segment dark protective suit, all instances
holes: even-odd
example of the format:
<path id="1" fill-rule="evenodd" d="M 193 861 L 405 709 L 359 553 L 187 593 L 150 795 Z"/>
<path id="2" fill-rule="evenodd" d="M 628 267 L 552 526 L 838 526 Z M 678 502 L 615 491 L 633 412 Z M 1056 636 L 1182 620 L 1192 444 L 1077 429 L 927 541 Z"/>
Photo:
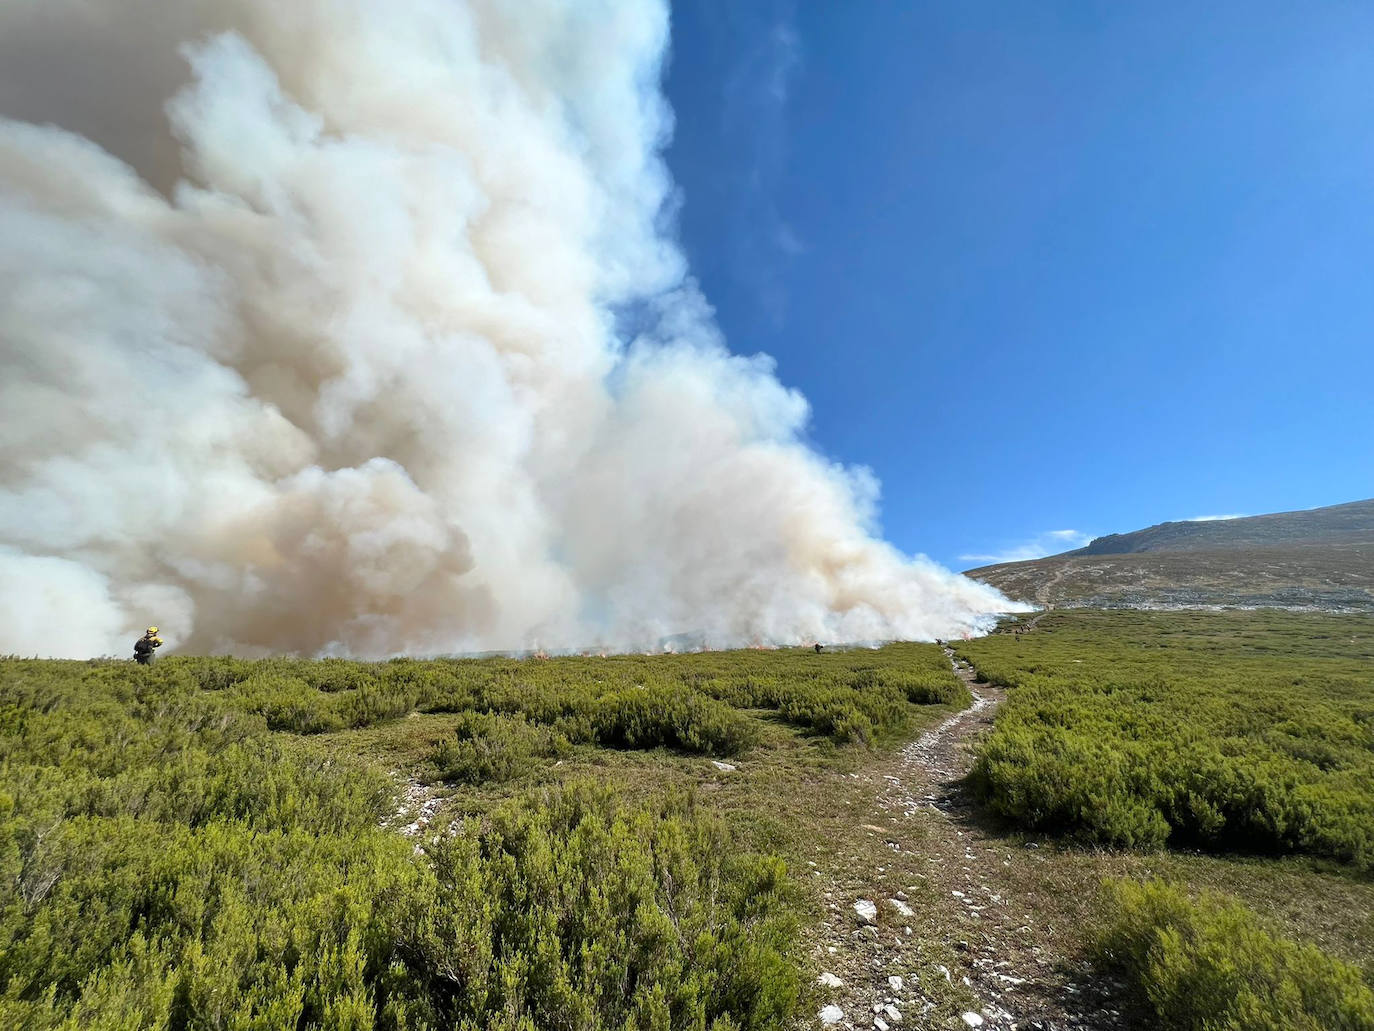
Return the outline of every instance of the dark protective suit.
<path id="1" fill-rule="evenodd" d="M 154 650 L 163 644 L 159 637 L 145 635 L 137 640 L 134 646 L 134 657 L 136 662 L 143 665 L 151 664 Z"/>

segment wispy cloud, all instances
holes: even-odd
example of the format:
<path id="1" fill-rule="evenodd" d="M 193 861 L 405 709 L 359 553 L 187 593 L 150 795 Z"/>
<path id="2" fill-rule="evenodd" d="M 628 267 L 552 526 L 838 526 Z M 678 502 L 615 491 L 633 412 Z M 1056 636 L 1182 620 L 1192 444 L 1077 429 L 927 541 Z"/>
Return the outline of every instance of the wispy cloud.
<path id="1" fill-rule="evenodd" d="M 1048 531 L 1044 536 L 1054 540 L 1079 542 L 1075 546 L 1079 544 L 1086 543 L 1090 538 L 1078 530 L 1068 529 L 1063 530 L 1058 530 Z"/>
<path id="2" fill-rule="evenodd" d="M 1072 529 L 1044 531 L 1028 540 L 1007 547 L 996 552 L 959 555 L 960 561 L 990 564 L 1030 560 L 1077 548 L 1087 544 L 1093 535 Z"/>
<path id="3" fill-rule="evenodd" d="M 1221 514 L 1217 515 L 1208 515 L 1193 517 L 1182 521 L 1202 522 L 1232 520 L 1232 519 L 1247 518 L 1247 514 Z"/>

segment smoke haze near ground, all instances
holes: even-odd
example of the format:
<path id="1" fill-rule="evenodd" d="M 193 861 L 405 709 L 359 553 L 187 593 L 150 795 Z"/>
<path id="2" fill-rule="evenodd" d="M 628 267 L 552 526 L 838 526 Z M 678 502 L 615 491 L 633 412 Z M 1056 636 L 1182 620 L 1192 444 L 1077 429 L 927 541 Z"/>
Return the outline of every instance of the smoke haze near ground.
<path id="1" fill-rule="evenodd" d="M 658 2 L 396 0 L 202 0 L 170 5 L 142 0 L 45 0 L 0 8 L 0 252 L 0 654 L 122 655 L 149 621 L 179 650 L 376 655 L 547 647 L 653 648 L 664 635 L 688 632 L 713 646 L 949 636 L 973 628 L 1006 601 L 988 589 L 895 550 L 876 536 L 876 485 L 866 471 L 837 467 L 804 446 L 805 400 L 776 380 L 770 360 L 729 354 L 671 235 L 672 186 L 660 155 L 672 125 L 658 86 L 668 41 L 668 11 Z"/>

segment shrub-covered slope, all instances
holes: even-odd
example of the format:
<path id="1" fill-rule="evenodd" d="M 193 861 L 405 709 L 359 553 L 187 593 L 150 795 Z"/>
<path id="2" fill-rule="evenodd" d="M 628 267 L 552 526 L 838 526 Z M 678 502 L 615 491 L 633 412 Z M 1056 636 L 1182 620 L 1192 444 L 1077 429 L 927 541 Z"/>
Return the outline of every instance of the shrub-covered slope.
<path id="1" fill-rule="evenodd" d="M 1264 851 L 1296 851 L 1326 856 L 1368 871 L 1374 864 L 1374 625 L 1370 618 L 1242 613 L 1172 613 L 1084 612 L 1045 615 L 1033 634 L 1002 634 L 960 644 L 959 650 L 988 680 L 1013 688 L 992 734 L 980 748 L 972 776 L 976 790 L 994 812 L 1027 828 L 1064 831 L 1082 838 L 1114 844 L 1156 846 L 1171 842 Z"/>
<path id="2" fill-rule="evenodd" d="M 795 894 L 780 858 L 751 850 L 722 819 L 677 791 L 639 792 L 631 799 L 585 782 L 518 788 L 506 801 L 471 798 L 465 818 L 421 847 L 382 826 L 395 811 L 398 783 L 385 768 L 353 749 L 315 746 L 424 712 L 453 714 L 420 771 L 429 779 L 474 785 L 513 780 L 571 750 L 658 748 L 699 755 L 733 755 L 752 747 L 767 719 L 815 740 L 859 743 L 898 733 L 920 717 L 921 704 L 966 698 L 933 645 L 834 654 L 745 652 L 683 657 L 363 663 L 168 657 L 149 669 L 127 663 L 0 660 L 0 1026 L 8 1028 L 770 1028 L 786 1026 L 803 998 L 795 940 Z"/>

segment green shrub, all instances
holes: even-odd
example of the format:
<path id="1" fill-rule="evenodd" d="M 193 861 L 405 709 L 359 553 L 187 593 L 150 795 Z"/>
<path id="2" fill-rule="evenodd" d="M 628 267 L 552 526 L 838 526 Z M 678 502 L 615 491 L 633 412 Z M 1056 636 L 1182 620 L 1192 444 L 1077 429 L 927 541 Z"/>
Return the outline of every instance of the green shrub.
<path id="1" fill-rule="evenodd" d="M 673 797 L 648 809 L 626 810 L 601 789 L 579 786 L 543 794 L 535 804 L 511 804 L 493 814 L 486 828 L 471 819 L 463 831 L 428 847 L 436 877 L 432 894 L 415 896 L 399 917 L 406 932 L 402 956 L 409 972 L 436 995 L 451 998 L 453 1015 L 466 1027 L 507 1027 L 512 1014 L 526 1014 L 536 1027 L 767 1028 L 785 1026 L 802 998 L 788 883 L 780 860 L 734 852 L 721 825 L 697 813 L 688 800 Z"/>
<path id="2" fill-rule="evenodd" d="M 453 736 L 442 741 L 429 755 L 430 780 L 459 781 L 471 783 L 507 780 L 525 771 L 532 758 L 555 755 L 567 747 L 566 739 L 549 728 L 529 723 L 522 714 L 511 715 L 476 713 L 465 713 L 458 719 Z"/>
<path id="3" fill-rule="evenodd" d="M 818 687 L 807 691 L 797 690 L 787 694 L 779 701 L 778 712 L 789 722 L 831 737 L 840 742 L 871 743 L 876 735 L 873 719 L 858 707 L 857 698 L 859 693 L 849 688 L 826 688 Z"/>
<path id="4" fill-rule="evenodd" d="M 163 659 L 156 665 L 157 672 L 164 672 L 169 665 L 183 667 L 194 677 L 201 688 L 207 690 L 224 690 L 248 678 L 255 668 L 255 664 L 249 661 L 228 657 L 201 657 L 190 659 L 178 657 Z"/>
<path id="5" fill-rule="evenodd" d="M 941 704 L 964 708 L 972 703 L 972 696 L 965 684 L 950 670 L 939 672 L 910 672 L 898 670 L 889 670 L 882 673 L 881 684 L 901 690 L 910 703 L 922 705 Z"/>
<path id="6" fill-rule="evenodd" d="M 234 702 L 247 711 L 260 714 L 265 718 L 268 728 L 300 734 L 315 734 L 340 730 L 348 725 L 338 711 L 340 697 L 317 691 L 301 678 L 293 676 L 271 676 L 261 673 L 255 674 L 233 686 Z"/>
<path id="7" fill-rule="evenodd" d="M 356 690 L 376 684 L 378 678 L 372 668 L 366 664 L 340 659 L 324 659 L 312 662 L 300 663 L 300 675 L 313 688 L 330 693 Z"/>
<path id="8" fill-rule="evenodd" d="M 650 684 L 631 687 L 602 697 L 597 702 L 591 719 L 596 741 L 610 747 L 645 748 L 668 746 L 703 754 L 733 755 L 753 742 L 753 723 L 728 705 L 678 684 Z"/>
<path id="9" fill-rule="evenodd" d="M 520 713 L 537 723 L 552 724 L 571 719 L 583 728 L 568 735 L 570 740 L 584 744 L 595 739 L 592 717 L 604 688 L 578 680 L 558 681 L 547 684 L 536 683 L 529 679 L 512 676 L 497 676 L 486 684 L 474 704 L 480 709 L 511 714 Z"/>
<path id="10" fill-rule="evenodd" d="M 1238 904 L 1211 895 L 1192 901 L 1181 889 L 1159 882 L 1140 884 L 1124 881 L 1108 885 L 1109 917 L 1095 944 L 1101 963 L 1123 974 L 1142 1007 L 1152 1013 L 1159 1027 L 1179 1031 L 1364 1031 L 1374 1028 L 1374 996 L 1355 967 L 1328 956 L 1311 945 L 1301 945 L 1267 932 L 1253 913 Z"/>
<path id="11" fill-rule="evenodd" d="M 469 688 L 427 684 L 423 668 L 321 691 L 288 661 L 239 667 L 195 661 L 158 664 L 2 661 L 0 665 L 0 1027 L 24 1029 L 182 1027 L 508 1028 L 545 1027 L 779 1028 L 791 1025 L 803 994 L 793 942 L 795 904 L 780 860 L 738 850 L 723 827 L 680 797 L 634 806 L 586 785 L 518 798 L 417 855 L 413 843 L 379 826 L 395 808 L 395 783 L 366 765 L 334 758 L 268 728 L 269 718 L 294 733 L 317 718 L 291 709 L 311 698 L 328 715 L 341 697 Z M 473 714 L 460 721 L 468 739 L 540 748 L 553 731 L 519 717 Z"/>
<path id="12" fill-rule="evenodd" d="M 1300 851 L 1331 857 L 1365 870 L 1374 868 L 1374 728 L 1366 717 L 1374 700 L 1374 682 L 1364 673 L 1371 621 L 1363 617 L 1299 617 L 1289 614 L 1281 629 L 1260 614 L 1083 613 L 1049 615 L 1033 635 L 999 635 L 960 644 L 959 650 L 986 677 L 993 668 L 1012 688 L 992 733 L 980 745 L 970 779 L 977 795 L 995 813 L 1019 825 L 1116 845 L 1156 847 L 1169 843 L 1261 851 Z M 1344 633 L 1317 634 L 1337 623 Z M 1308 637 L 1294 631 L 1293 626 L 1314 628 Z"/>

